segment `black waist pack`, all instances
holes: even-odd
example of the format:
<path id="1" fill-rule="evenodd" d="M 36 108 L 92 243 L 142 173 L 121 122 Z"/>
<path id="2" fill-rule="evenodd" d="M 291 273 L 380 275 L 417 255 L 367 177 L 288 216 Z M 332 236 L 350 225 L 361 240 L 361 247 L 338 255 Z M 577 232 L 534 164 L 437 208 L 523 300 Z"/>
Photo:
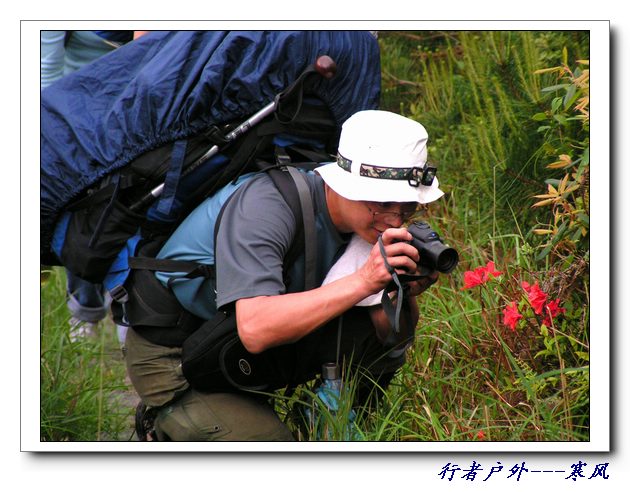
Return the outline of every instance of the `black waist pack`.
<path id="1" fill-rule="evenodd" d="M 247 351 L 237 334 L 236 315 L 231 312 L 218 312 L 214 317 L 204 323 L 184 341 L 182 348 L 182 367 L 184 375 L 192 387 L 200 391 L 227 392 L 237 390 L 270 391 L 292 384 L 295 377 L 296 351 L 294 346 L 289 345 L 273 348 L 259 354 L 252 354 Z"/>

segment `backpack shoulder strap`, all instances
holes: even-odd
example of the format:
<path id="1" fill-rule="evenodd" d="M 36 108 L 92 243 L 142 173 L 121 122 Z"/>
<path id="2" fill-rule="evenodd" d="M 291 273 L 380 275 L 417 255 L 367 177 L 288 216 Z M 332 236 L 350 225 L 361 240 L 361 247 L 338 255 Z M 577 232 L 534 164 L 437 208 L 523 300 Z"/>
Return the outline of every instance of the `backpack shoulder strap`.
<path id="1" fill-rule="evenodd" d="M 179 260 L 160 259 L 149 257 L 136 256 L 129 258 L 129 267 L 135 270 L 149 270 L 155 272 L 175 272 L 186 273 L 183 277 L 189 279 L 201 277 L 208 278 L 214 278 L 215 274 L 215 270 L 214 265 L 205 264 L 196 262 Z M 169 287 L 174 278 L 168 280 Z"/>
<path id="2" fill-rule="evenodd" d="M 296 236 L 285 259 L 285 268 L 293 262 L 303 249 L 305 256 L 305 278 L 304 290 L 310 290 L 317 287 L 316 282 L 317 248 L 314 207 L 309 187 L 304 176 L 295 167 L 287 166 L 286 171 L 279 169 L 272 169 L 268 171 L 269 175 L 294 214 L 297 226 Z"/>

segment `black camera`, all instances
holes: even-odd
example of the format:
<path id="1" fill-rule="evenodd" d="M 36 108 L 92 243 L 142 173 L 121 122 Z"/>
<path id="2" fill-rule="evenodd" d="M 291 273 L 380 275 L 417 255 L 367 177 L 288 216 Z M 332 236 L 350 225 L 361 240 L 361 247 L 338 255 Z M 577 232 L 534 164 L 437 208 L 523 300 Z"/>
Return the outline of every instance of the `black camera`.
<path id="1" fill-rule="evenodd" d="M 413 238 L 410 244 L 418 250 L 420 257 L 419 265 L 427 268 L 433 271 L 437 270 L 441 273 L 449 273 L 457 266 L 459 259 L 458 254 L 456 250 L 444 244 L 437 233 L 425 222 L 415 221 L 408 227 L 408 231 L 412 234 Z"/>

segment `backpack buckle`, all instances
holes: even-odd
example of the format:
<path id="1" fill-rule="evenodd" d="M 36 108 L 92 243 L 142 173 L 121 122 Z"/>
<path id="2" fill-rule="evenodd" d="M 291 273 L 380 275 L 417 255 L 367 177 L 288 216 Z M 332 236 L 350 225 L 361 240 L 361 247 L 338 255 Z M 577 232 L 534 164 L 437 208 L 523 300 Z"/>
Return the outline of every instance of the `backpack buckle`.
<path id="1" fill-rule="evenodd" d="M 276 144 L 274 153 L 277 166 L 283 167 L 291 165 L 291 158 L 285 148 Z"/>
<path id="2" fill-rule="evenodd" d="M 117 285 L 112 289 L 109 292 L 113 300 L 121 304 L 125 304 L 129 301 L 129 297 L 128 293 L 125 288 L 121 285 Z"/>

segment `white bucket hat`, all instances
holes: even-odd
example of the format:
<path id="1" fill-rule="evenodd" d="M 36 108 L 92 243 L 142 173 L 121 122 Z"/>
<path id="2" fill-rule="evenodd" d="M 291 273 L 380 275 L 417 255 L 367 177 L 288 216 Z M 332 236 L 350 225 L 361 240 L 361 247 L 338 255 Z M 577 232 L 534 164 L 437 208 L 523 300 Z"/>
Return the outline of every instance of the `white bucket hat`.
<path id="1" fill-rule="evenodd" d="M 426 165 L 428 133 L 420 123 L 394 113 L 375 110 L 357 112 L 343 124 L 340 138 L 338 160 L 322 166 L 316 169 L 327 185 L 344 198 L 357 201 L 392 202 L 408 202 L 429 203 L 441 197 L 443 193 L 438 187 L 438 178 L 431 179 L 436 169 Z"/>

